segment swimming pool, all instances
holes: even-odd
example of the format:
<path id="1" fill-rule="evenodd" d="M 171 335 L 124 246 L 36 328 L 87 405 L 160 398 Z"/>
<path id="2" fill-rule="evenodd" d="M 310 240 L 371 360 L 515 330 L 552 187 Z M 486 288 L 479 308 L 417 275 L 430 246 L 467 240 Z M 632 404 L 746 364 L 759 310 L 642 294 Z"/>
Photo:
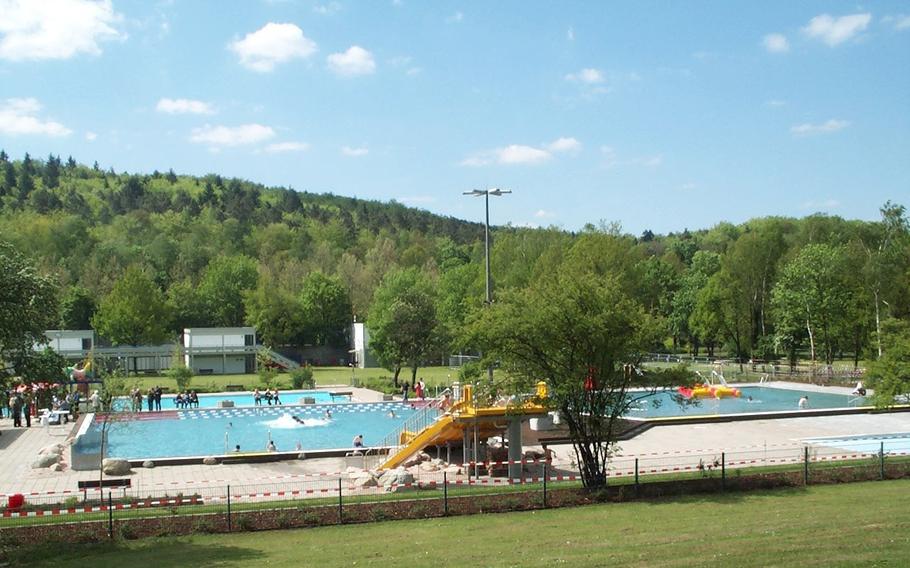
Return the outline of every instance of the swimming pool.
<path id="1" fill-rule="evenodd" d="M 832 437 L 810 438 L 801 441 L 813 446 L 820 446 L 839 449 L 867 454 L 876 454 L 882 450 L 887 454 L 910 454 L 910 432 L 875 435 L 863 435 Z"/>
<path id="2" fill-rule="evenodd" d="M 351 448 L 354 436 L 362 433 L 366 447 L 377 443 L 417 411 L 402 402 L 373 403 L 322 404 L 299 406 L 273 406 L 220 409 L 183 410 L 137 415 L 135 419 L 109 426 L 107 456 L 131 459 L 219 455 L 233 451 L 237 444 L 244 452 L 262 452 L 271 438 L 279 451 L 294 451 L 299 441 L 304 451 Z M 98 452 L 99 446 L 80 442 L 75 450 L 87 454 Z M 102 426 L 96 422 L 89 427 L 96 435 Z M 326 419 L 325 410 L 331 410 L 331 419 Z M 101 438 L 89 435 L 85 440 Z M 389 417 L 389 411 L 394 411 L 395 418 Z"/>
<path id="3" fill-rule="evenodd" d="M 219 401 L 233 401 L 235 406 L 254 406 L 255 403 L 252 392 L 198 394 L 199 402 L 199 408 L 216 408 Z M 279 398 L 283 404 L 298 404 L 303 397 L 314 398 L 316 403 L 344 402 L 344 397 L 332 397 L 329 391 L 319 390 L 293 390 L 291 391 L 279 391 Z M 163 395 L 162 400 L 162 410 L 176 410 L 175 395 Z M 125 410 L 129 408 L 129 399 L 125 397 L 119 397 L 115 403 L 115 408 Z M 147 411 L 147 393 L 143 392 L 143 412 Z M 260 403 L 267 407 L 267 402 L 264 397 Z"/>
<path id="4" fill-rule="evenodd" d="M 807 396 L 809 401 L 808 409 L 830 409 L 855 407 L 867 405 L 866 398 L 849 395 L 758 386 L 739 387 L 743 396 L 717 399 L 710 398 L 698 399 L 695 404 L 679 405 L 673 399 L 674 391 L 662 391 L 639 401 L 627 415 L 633 418 L 659 418 L 666 417 L 760 413 L 790 411 L 797 411 L 800 397 Z"/>

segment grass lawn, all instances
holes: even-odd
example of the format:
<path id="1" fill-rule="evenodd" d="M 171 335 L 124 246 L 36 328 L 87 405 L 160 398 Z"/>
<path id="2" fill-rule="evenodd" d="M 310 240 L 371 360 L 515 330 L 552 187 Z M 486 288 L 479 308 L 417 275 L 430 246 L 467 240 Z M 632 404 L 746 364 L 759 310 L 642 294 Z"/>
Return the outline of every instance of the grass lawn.
<path id="1" fill-rule="evenodd" d="M 198 375 L 193 377 L 190 387 L 209 392 L 223 391 L 227 385 L 242 385 L 249 390 L 261 385 L 259 376 L 255 374 L 238 374 L 234 375 Z M 350 385 L 353 371 L 348 367 L 313 367 L 314 375 L 317 385 Z M 428 386 L 449 385 L 458 378 L 458 369 L 446 367 L 428 367 L 418 369 L 418 378 L 422 377 Z M 135 384 L 144 390 L 157 385 L 170 387 L 173 392 L 177 389 L 173 380 L 162 376 L 140 376 L 128 378 L 127 384 L 131 386 Z M 381 368 L 355 369 L 353 375 L 357 380 L 362 381 L 372 378 L 391 377 L 393 373 Z M 279 388 L 289 389 L 292 385 L 289 373 L 281 373 L 276 378 Z M 401 372 L 400 379 L 410 379 L 410 370 Z"/>
<path id="2" fill-rule="evenodd" d="M 89 546 L 76 546 L 44 552 L 46 560 L 37 559 L 30 565 L 58 567 L 119 566 L 152 561 L 157 568 L 184 566 L 247 566 L 253 564 L 276 566 L 550 566 L 557 563 L 572 566 L 630 565 L 649 566 L 685 566 L 711 564 L 729 566 L 781 566 L 906 565 L 910 560 L 910 508 L 906 507 L 907 479 L 761 492 L 690 497 L 638 503 L 612 504 L 568 509 L 267 532 L 154 539 Z"/>

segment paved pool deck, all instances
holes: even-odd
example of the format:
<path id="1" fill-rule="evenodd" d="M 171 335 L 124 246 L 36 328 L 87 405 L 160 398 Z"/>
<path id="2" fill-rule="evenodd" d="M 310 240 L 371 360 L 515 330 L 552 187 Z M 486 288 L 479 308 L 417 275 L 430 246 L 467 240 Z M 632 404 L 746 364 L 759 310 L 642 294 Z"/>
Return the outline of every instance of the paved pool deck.
<path id="1" fill-rule="evenodd" d="M 803 446 L 800 440 L 807 438 L 866 434 L 873 435 L 910 431 L 910 412 L 829 416 L 813 416 L 702 424 L 684 424 L 655 427 L 620 445 L 620 455 L 628 457 L 670 453 L 695 455 L 700 453 L 757 451 L 763 448 L 777 448 L 789 453 Z M 333 479 L 328 474 L 343 471 L 348 465 L 343 458 L 321 458 L 256 464 L 162 466 L 150 469 L 136 468 L 131 476 L 133 487 L 150 490 L 213 486 L 276 485 L 310 479 Z M 55 443 L 64 442 L 71 432 L 71 425 L 41 427 L 34 420 L 31 428 L 13 428 L 10 418 L 2 418 L 0 426 L 0 494 L 21 493 L 75 492 L 79 480 L 97 479 L 98 471 L 73 471 L 68 468 L 60 472 L 30 469 L 30 465 L 42 447 Z M 382 394 L 362 389 L 343 387 L 354 392 L 353 398 L 360 401 L 382 401 Z M 556 453 L 556 462 L 566 464 L 573 460 L 571 445 L 550 446 Z M 835 392 L 832 387 L 817 387 L 820 391 Z M 811 390 L 804 385 L 799 385 L 800 389 Z M 376 433 L 379 438 L 386 433 Z"/>

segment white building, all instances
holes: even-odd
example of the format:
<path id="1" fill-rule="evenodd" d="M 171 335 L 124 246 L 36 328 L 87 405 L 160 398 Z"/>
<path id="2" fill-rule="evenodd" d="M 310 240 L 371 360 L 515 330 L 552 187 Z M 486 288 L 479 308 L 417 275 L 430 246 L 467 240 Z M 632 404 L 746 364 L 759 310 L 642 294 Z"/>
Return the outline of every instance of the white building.
<path id="1" fill-rule="evenodd" d="M 369 332 L 364 323 L 355 321 L 352 326 L 353 347 L 351 351 L 354 361 L 355 366 L 359 368 L 377 367 L 378 364 L 371 352 L 369 348 L 370 339 Z"/>
<path id="2" fill-rule="evenodd" d="M 66 358 L 71 359 L 80 359 L 86 356 L 95 347 L 95 338 L 93 330 L 48 330 L 44 332 L 49 342 L 45 345 L 35 345 L 35 349 L 40 351 L 49 346 L 56 352 Z"/>
<path id="3" fill-rule="evenodd" d="M 256 332 L 254 327 L 237 327 L 233 328 L 184 328 L 183 345 L 185 356 L 185 364 L 196 374 L 240 374 L 256 372 Z"/>

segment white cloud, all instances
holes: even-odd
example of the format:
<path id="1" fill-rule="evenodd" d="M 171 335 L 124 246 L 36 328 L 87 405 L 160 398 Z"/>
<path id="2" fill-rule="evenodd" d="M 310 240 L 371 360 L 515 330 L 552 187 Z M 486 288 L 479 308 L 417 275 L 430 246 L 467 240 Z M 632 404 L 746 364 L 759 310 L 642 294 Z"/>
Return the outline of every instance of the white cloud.
<path id="1" fill-rule="evenodd" d="M 60 123 L 49 119 L 39 117 L 38 114 L 42 107 L 40 103 L 34 98 L 11 98 L 0 102 L 0 134 L 13 135 L 43 135 L 57 137 L 68 136 L 72 131 Z"/>
<path id="2" fill-rule="evenodd" d="M 764 36 L 763 41 L 763 45 L 766 50 L 771 53 L 785 53 L 789 51 L 789 43 L 787 39 L 784 35 L 777 33 L 773 33 Z"/>
<path id="3" fill-rule="evenodd" d="M 318 4 L 313 7 L 313 12 L 323 15 L 330 15 L 340 11 L 342 8 L 341 3 L 334 1 L 323 4 Z"/>
<path id="4" fill-rule="evenodd" d="M 575 40 L 575 36 L 574 27 L 570 26 L 567 31 L 567 40 L 569 41 L 573 41 Z"/>
<path id="5" fill-rule="evenodd" d="M 85 134 L 85 140 L 91 142 L 95 141 L 97 139 L 97 135 L 95 132 L 91 131 L 87 131 Z"/>
<path id="6" fill-rule="evenodd" d="M 496 151 L 497 161 L 502 164 L 538 164 L 548 161 L 552 156 L 549 151 L 524 145 L 509 145 Z"/>
<path id="7" fill-rule="evenodd" d="M 567 152 L 580 150 L 582 146 L 581 142 L 572 137 L 561 137 L 546 146 L 546 149 L 552 152 Z"/>
<path id="8" fill-rule="evenodd" d="M 555 216 L 555 213 L 542 209 L 541 209 L 534 213 L 535 218 L 551 218 Z"/>
<path id="9" fill-rule="evenodd" d="M 791 133 L 796 136 L 806 136 L 818 134 L 823 134 L 836 132 L 845 128 L 850 125 L 849 121 L 834 119 L 830 119 L 823 123 L 816 124 L 806 123 L 795 125 L 790 129 Z"/>
<path id="10" fill-rule="evenodd" d="M 335 53 L 328 56 L 327 61 L 329 69 L 338 75 L 346 77 L 352 77 L 362 75 L 371 74 L 375 72 L 376 65 L 372 53 L 360 46 L 354 45 L 346 51 L 342 53 Z"/>
<path id="11" fill-rule="evenodd" d="M 169 114 L 214 114 L 215 110 L 211 104 L 202 101 L 189 99 L 179 99 L 161 98 L 156 105 L 156 111 Z"/>
<path id="12" fill-rule="evenodd" d="M 67 59 L 79 53 L 98 55 L 102 53 L 100 42 L 127 38 L 125 34 L 114 27 L 122 21 L 122 16 L 114 12 L 110 0 L 91 1 L 87 0 L 0 0 L 0 58 L 14 61 L 52 59 Z"/>
<path id="13" fill-rule="evenodd" d="M 407 68 L 406 75 L 411 76 L 415 76 L 421 73 L 422 69 L 419 67 L 412 67 L 408 69 Z"/>
<path id="14" fill-rule="evenodd" d="M 296 58 L 305 59 L 317 51 L 316 43 L 304 36 L 303 32 L 298 26 L 288 23 L 274 23 L 270 22 L 257 31 L 247 34 L 243 39 L 234 41 L 229 45 L 229 49 L 237 54 L 240 58 L 240 63 L 249 69 L 259 72 L 271 72 L 277 64 L 286 62 Z"/>
<path id="15" fill-rule="evenodd" d="M 263 142 L 273 137 L 276 133 L 272 128 L 254 123 L 234 127 L 206 125 L 200 128 L 193 129 L 190 139 L 191 142 L 206 144 L 213 147 L 227 147 L 253 144 Z"/>
<path id="16" fill-rule="evenodd" d="M 576 73 L 566 74 L 565 79 L 569 81 L 587 84 L 599 84 L 604 82 L 605 78 L 603 72 L 595 68 L 585 68 Z"/>
<path id="17" fill-rule="evenodd" d="M 661 165 L 663 160 L 662 155 L 651 156 L 642 158 L 638 161 L 642 166 L 649 167 L 657 167 Z"/>
<path id="18" fill-rule="evenodd" d="M 271 144 L 265 147 L 264 151 L 268 153 L 300 152 L 306 151 L 310 148 L 309 144 L 301 142 L 281 142 Z"/>
<path id="19" fill-rule="evenodd" d="M 886 24 L 892 24 L 895 30 L 900 31 L 910 29 L 910 16 L 902 14 L 894 16 L 886 16 L 882 18 L 882 22 Z"/>
<path id="20" fill-rule="evenodd" d="M 681 185 L 679 189 L 686 191 L 690 191 L 695 189 L 699 186 L 692 182 L 688 182 Z"/>
<path id="21" fill-rule="evenodd" d="M 344 146 L 341 148 L 341 152 L 344 156 L 355 157 L 361 157 L 366 155 L 369 153 L 369 149 L 365 147 L 354 147 Z"/>
<path id="22" fill-rule="evenodd" d="M 465 17 L 462 12 L 459 11 L 446 18 L 446 23 L 461 23 Z"/>
<path id="23" fill-rule="evenodd" d="M 801 29 L 808 37 L 819 40 L 832 47 L 849 40 L 866 29 L 871 20 L 871 13 L 859 13 L 835 18 L 827 14 L 823 14 L 812 18 L 808 25 Z"/>
<path id="24" fill-rule="evenodd" d="M 777 108 L 782 107 L 787 105 L 786 101 L 779 99 L 770 99 L 764 103 L 767 107 Z"/>

